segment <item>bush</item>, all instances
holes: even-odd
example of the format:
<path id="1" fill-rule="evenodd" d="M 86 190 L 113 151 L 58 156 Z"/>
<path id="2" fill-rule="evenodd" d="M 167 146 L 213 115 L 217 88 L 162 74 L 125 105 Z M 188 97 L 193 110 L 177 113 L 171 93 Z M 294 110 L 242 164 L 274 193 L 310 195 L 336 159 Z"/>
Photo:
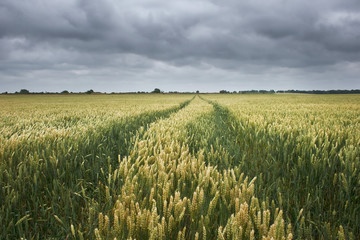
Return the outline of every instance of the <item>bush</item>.
<path id="1" fill-rule="evenodd" d="M 161 93 L 161 90 L 159 88 L 155 88 L 152 92 L 153 93 Z"/>
<path id="2" fill-rule="evenodd" d="M 25 89 L 21 89 L 19 93 L 22 94 L 30 94 L 29 90 Z"/>

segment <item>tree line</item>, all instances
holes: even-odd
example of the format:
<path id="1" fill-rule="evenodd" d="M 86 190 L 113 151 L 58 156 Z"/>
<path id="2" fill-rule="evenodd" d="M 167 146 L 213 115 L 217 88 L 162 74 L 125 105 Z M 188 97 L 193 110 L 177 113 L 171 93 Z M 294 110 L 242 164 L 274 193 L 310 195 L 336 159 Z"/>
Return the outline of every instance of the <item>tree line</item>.
<path id="1" fill-rule="evenodd" d="M 360 94 L 360 89 L 353 89 L 351 90 L 276 90 L 278 91 L 272 90 L 255 90 L 233 91 L 221 90 L 217 93 L 224 94 L 263 94 L 286 93 L 290 93 L 313 94 Z M 13 93 L 4 92 L 1 94 L 107 94 L 102 92 L 96 92 L 91 89 L 84 92 L 69 92 L 68 90 L 64 90 L 60 92 L 31 92 L 26 89 L 22 89 Z M 154 93 L 158 94 L 163 93 L 169 93 L 173 94 L 180 93 L 200 93 L 199 89 L 193 92 L 189 91 L 190 92 L 183 92 L 173 91 L 165 92 L 159 89 L 160 88 L 156 88 L 150 92 L 143 91 L 131 92 L 112 92 L 111 94 L 129 93 L 134 94 Z M 214 93 L 216 92 L 211 92 Z"/>
<path id="2" fill-rule="evenodd" d="M 287 91 L 281 90 L 277 91 L 277 93 L 299 93 L 316 94 L 358 94 L 360 93 L 360 89 L 354 89 L 352 90 L 285 90 Z"/>
<path id="3" fill-rule="evenodd" d="M 237 94 L 264 94 L 283 93 L 293 93 L 312 94 L 360 94 L 360 89 L 355 89 L 351 90 L 276 90 L 278 91 L 272 90 L 251 90 L 239 91 L 235 91 L 231 92 L 226 90 L 220 90 L 219 93 L 226 94 L 236 93 Z"/>

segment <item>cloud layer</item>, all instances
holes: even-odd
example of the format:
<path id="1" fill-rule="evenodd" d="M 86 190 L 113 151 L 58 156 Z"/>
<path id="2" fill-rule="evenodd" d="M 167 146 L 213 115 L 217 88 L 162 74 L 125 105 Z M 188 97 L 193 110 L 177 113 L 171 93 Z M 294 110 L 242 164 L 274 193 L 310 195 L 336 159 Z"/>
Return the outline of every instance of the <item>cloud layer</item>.
<path id="1" fill-rule="evenodd" d="M 59 91 L 66 89 L 73 91 L 82 91 L 91 88 L 100 91 L 121 91 L 152 90 L 155 86 L 166 90 L 193 91 L 199 89 L 203 91 L 258 89 L 342 89 L 360 88 L 360 2 L 356 0 L 328 0 L 302 1 L 272 0 L 264 1 L 256 0 L 248 1 L 226 0 L 176 0 L 172 1 L 156 0 L 106 0 L 102 1 L 90 0 L 56 0 L 52 1 L 38 0 L 2 0 L 0 4 L 0 91 L 14 91 L 24 87 L 34 91 Z"/>

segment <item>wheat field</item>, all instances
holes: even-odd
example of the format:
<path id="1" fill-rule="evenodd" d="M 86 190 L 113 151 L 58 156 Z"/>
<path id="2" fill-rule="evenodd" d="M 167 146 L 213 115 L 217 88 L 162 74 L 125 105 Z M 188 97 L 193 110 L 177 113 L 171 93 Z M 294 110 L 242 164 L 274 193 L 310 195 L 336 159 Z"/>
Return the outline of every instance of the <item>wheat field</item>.
<path id="1" fill-rule="evenodd" d="M 16 95 L 0 96 L 0 239 L 227 239 L 360 239 L 360 95 L 251 94 L 122 94 L 118 95 Z"/>

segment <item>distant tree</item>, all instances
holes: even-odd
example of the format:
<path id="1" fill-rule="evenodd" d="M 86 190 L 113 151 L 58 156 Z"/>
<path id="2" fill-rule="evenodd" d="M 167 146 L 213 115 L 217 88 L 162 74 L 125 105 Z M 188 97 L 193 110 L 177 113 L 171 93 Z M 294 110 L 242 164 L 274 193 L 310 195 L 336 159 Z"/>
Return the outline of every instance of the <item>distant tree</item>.
<path id="1" fill-rule="evenodd" d="M 66 94 L 70 93 L 66 90 L 65 90 L 60 93 L 62 94 Z"/>
<path id="2" fill-rule="evenodd" d="M 152 92 L 153 93 L 161 93 L 161 90 L 159 88 L 155 88 Z"/>
<path id="3" fill-rule="evenodd" d="M 29 90 L 25 89 L 21 89 L 19 93 L 22 94 L 30 94 Z"/>
<path id="4" fill-rule="evenodd" d="M 91 89 L 85 92 L 88 94 L 91 94 L 95 92 Z"/>
<path id="5" fill-rule="evenodd" d="M 200 93 L 198 89 L 196 92 L 198 95 Z"/>
<path id="6" fill-rule="evenodd" d="M 228 91 L 224 90 L 220 90 L 219 94 L 220 93 L 223 93 L 221 94 L 226 93 L 230 93 Z"/>
<path id="7" fill-rule="evenodd" d="M 3 94 L 8 94 L 7 90 L 6 92 L 1 93 Z"/>

